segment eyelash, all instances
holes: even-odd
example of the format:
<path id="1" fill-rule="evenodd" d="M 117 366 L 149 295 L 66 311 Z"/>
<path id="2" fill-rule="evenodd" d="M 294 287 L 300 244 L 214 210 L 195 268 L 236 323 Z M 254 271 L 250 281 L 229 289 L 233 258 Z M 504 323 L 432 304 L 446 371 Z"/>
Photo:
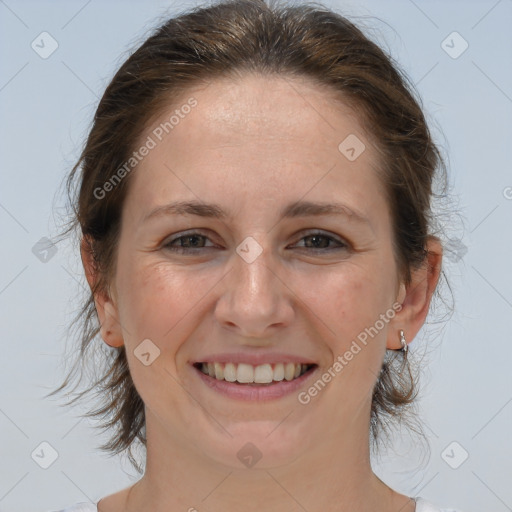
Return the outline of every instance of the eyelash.
<path id="1" fill-rule="evenodd" d="M 164 248 L 177 253 L 187 254 L 194 253 L 200 249 L 210 249 L 214 247 L 202 247 L 192 248 L 173 246 L 171 244 L 177 241 L 193 237 L 199 237 L 207 240 L 208 237 L 198 232 L 191 232 L 169 240 L 164 246 Z M 335 238 L 322 232 L 316 231 L 307 234 L 300 239 L 301 240 L 312 237 L 322 237 L 340 245 L 337 247 L 324 248 L 306 247 L 300 247 L 303 249 L 310 249 L 314 251 L 318 251 L 329 252 L 335 250 L 348 250 L 350 245 L 346 242 Z"/>

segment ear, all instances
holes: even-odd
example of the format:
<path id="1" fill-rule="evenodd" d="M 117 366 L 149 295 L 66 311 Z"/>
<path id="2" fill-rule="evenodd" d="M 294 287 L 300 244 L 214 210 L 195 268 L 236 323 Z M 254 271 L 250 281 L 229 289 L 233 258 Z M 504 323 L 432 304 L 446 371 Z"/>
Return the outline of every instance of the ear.
<path id="1" fill-rule="evenodd" d="M 427 254 L 426 260 L 419 269 L 414 269 L 411 274 L 411 282 L 407 287 L 404 283 L 400 284 L 397 300 L 403 307 L 391 321 L 386 345 L 388 349 L 401 349 L 399 330 L 403 330 L 408 343 L 413 340 L 423 325 L 427 316 L 432 296 L 436 288 L 440 276 L 443 251 L 442 245 L 438 237 L 430 236 L 426 245 Z"/>
<path id="2" fill-rule="evenodd" d="M 124 345 L 118 311 L 115 301 L 105 292 L 99 291 L 95 293 L 94 299 L 97 313 L 100 325 L 100 332 L 103 339 L 109 346 L 116 347 Z M 94 260 L 91 241 L 88 237 L 83 237 L 81 241 L 81 257 L 89 287 L 93 290 L 98 278 L 98 273 L 96 264 Z"/>

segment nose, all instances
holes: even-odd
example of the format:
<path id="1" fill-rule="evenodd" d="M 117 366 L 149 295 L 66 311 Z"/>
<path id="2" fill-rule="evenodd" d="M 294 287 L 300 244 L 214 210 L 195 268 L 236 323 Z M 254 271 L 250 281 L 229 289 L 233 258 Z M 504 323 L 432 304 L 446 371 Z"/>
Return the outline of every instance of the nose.
<path id="1" fill-rule="evenodd" d="M 238 336 L 246 338 L 260 338 L 260 341 L 275 336 L 278 330 L 290 325 L 294 314 L 293 307 L 293 293 L 287 285 L 281 274 L 278 262 L 274 261 L 269 249 L 265 249 L 253 262 L 247 262 L 235 252 L 233 258 L 231 271 L 225 277 L 221 294 L 216 304 L 215 313 L 217 319 L 224 328 L 231 330 Z"/>

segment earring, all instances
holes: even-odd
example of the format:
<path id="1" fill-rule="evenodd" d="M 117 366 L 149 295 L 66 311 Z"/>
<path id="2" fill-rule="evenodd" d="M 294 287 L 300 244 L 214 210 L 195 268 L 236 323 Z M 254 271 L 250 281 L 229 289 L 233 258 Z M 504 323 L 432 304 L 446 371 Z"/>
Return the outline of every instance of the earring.
<path id="1" fill-rule="evenodd" d="M 403 330 L 400 330 L 400 340 L 402 347 L 402 351 L 405 353 L 403 354 L 407 353 L 408 349 L 408 345 L 406 340 L 405 335 Z"/>

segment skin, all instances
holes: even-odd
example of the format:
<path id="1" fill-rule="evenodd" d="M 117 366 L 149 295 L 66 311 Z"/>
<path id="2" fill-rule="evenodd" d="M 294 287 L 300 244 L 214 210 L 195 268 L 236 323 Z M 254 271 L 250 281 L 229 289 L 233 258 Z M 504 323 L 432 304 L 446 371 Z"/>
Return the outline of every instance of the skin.
<path id="1" fill-rule="evenodd" d="M 438 239 L 430 239 L 428 265 L 414 271 L 412 284 L 406 287 L 400 279 L 392 247 L 392 223 L 378 170 L 379 156 L 356 116 L 348 107 L 335 102 L 331 93 L 305 79 L 248 75 L 235 79 L 222 78 L 189 91 L 199 104 L 137 165 L 123 209 L 116 270 L 108 293 L 95 296 L 103 340 L 112 347 L 126 346 L 131 375 L 146 408 L 147 462 L 145 475 L 135 485 L 100 500 L 99 512 L 151 510 L 157 512 L 182 510 L 235 511 L 348 511 L 414 512 L 414 501 L 386 486 L 371 470 L 369 448 L 369 428 L 371 397 L 386 350 L 400 348 L 399 329 L 411 341 L 423 325 L 440 272 L 442 249 Z M 300 355 L 319 364 L 315 380 L 348 350 L 354 338 L 398 302 L 403 307 L 308 405 L 299 404 L 296 393 L 270 402 L 242 402 L 216 394 L 200 381 L 189 363 L 211 353 L 280 351 Z M 141 221 L 153 208 L 177 200 L 195 200 L 218 204 L 231 215 L 222 220 L 196 216 L 162 216 L 146 222 Z M 316 202 L 341 202 L 365 216 L 368 222 L 356 222 L 351 216 L 327 215 L 280 219 L 280 209 L 297 200 Z M 200 231 L 197 249 L 189 255 L 171 251 L 163 245 L 191 228 Z M 355 134 L 367 147 L 355 161 L 349 161 L 337 147 L 350 134 Z M 237 254 L 236 247 L 249 235 L 255 239 L 264 251 L 250 265 Z M 133 353 L 143 339 L 150 339 L 161 352 L 150 366 L 143 365 Z M 252 469 L 242 465 L 236 454 L 248 441 L 254 444 L 263 456 Z M 90 286 L 96 279 L 86 246 L 82 244 L 82 257 Z M 322 237 L 319 250 L 312 248 L 311 229 L 333 239 L 326 250 Z M 140 137 L 141 142 L 176 109 L 173 104 Z M 349 247 L 340 247 L 335 240 L 345 240 Z"/>

